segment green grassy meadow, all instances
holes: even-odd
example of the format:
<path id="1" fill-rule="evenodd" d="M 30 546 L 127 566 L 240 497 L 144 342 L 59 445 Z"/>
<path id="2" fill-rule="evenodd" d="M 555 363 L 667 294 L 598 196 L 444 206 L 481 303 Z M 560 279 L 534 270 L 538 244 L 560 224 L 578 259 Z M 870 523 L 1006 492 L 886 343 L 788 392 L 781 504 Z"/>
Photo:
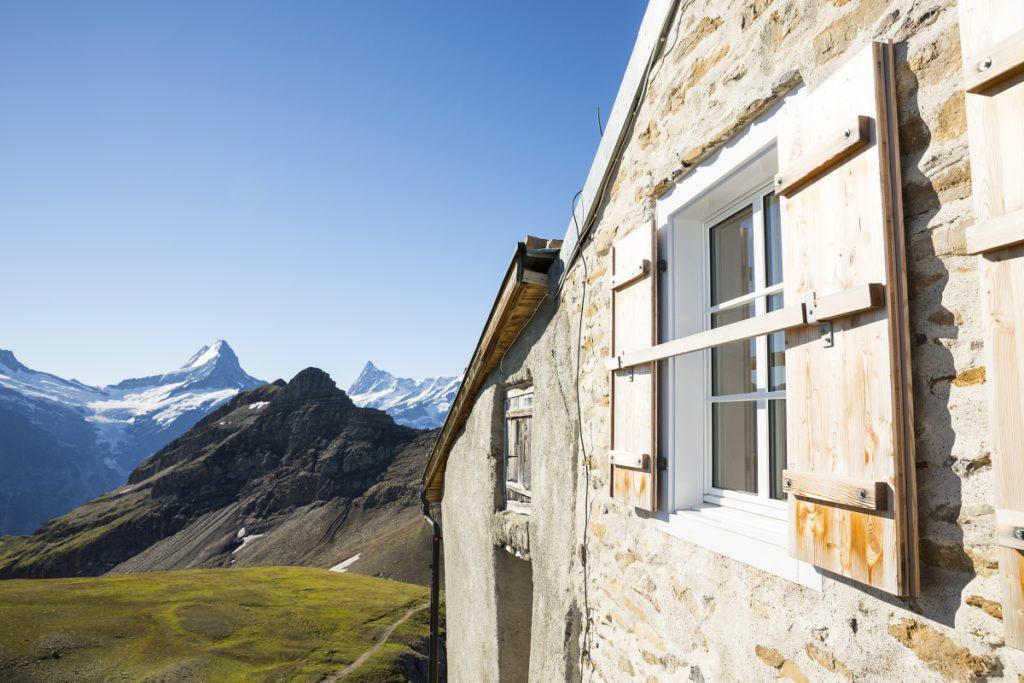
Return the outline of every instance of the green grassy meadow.
<path id="1" fill-rule="evenodd" d="M 188 570 L 107 577 L 0 581 L 0 681 L 317 681 L 344 668 L 374 644 L 376 637 L 411 608 L 428 602 L 427 588 L 354 574 L 299 567 L 263 567 L 239 569 Z M 429 610 L 420 611 L 399 627 L 383 647 L 346 680 L 363 681 L 404 680 L 397 660 L 428 633 Z"/>

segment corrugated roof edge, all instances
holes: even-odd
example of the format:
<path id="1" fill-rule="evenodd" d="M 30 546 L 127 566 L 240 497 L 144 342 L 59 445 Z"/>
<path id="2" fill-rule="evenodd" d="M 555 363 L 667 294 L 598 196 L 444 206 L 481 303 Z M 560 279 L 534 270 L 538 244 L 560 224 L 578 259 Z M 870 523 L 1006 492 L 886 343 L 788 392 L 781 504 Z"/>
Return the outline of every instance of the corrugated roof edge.
<path id="1" fill-rule="evenodd" d="M 558 264 L 552 272 L 553 281 L 560 282 L 578 255 L 577 222 L 580 230 L 580 243 L 587 236 L 613 168 L 628 135 L 648 71 L 660 53 L 677 7 L 680 0 L 649 0 L 635 43 L 603 134 L 583 188 L 582 194 L 567 227 Z"/>

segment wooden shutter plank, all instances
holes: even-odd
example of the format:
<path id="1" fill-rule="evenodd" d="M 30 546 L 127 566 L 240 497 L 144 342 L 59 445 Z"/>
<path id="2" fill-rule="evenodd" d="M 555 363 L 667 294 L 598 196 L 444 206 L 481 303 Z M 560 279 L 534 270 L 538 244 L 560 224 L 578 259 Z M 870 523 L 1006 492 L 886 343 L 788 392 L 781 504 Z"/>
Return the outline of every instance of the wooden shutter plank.
<path id="1" fill-rule="evenodd" d="M 611 249 L 611 279 L 622 283 L 612 291 L 612 331 L 611 350 L 613 356 L 652 347 L 656 340 L 655 271 L 649 265 L 640 277 L 635 277 L 638 264 L 656 262 L 656 244 L 654 227 L 652 223 L 640 227 L 616 242 Z M 611 372 L 611 452 L 655 453 L 656 372 L 654 362 L 626 369 L 616 369 Z M 656 508 L 656 470 L 653 458 L 649 458 L 646 469 L 623 467 L 610 462 L 611 478 L 610 487 L 613 498 L 638 508 L 650 511 Z"/>
<path id="2" fill-rule="evenodd" d="M 893 504 L 874 510 L 789 496 L 790 549 L 793 557 L 893 594 L 912 595 L 918 591 L 916 500 L 913 478 L 913 442 L 902 222 L 896 136 L 889 133 L 894 124 L 891 45 L 874 43 L 855 56 L 815 90 L 785 107 L 779 133 L 779 159 L 782 169 L 806 155 L 855 116 L 871 119 L 869 142 L 796 192 L 781 198 L 785 301 L 804 301 L 808 293 L 844 291 L 860 281 L 886 285 L 867 294 L 871 297 L 883 296 L 883 306 L 833 320 L 833 347 L 821 345 L 817 328 L 800 327 L 787 331 L 787 469 L 807 475 L 837 476 L 863 482 L 883 482 L 893 490 Z"/>
<path id="3" fill-rule="evenodd" d="M 1006 527 L 1006 518 L 1024 512 L 1024 378 L 1024 245 L 1001 246 L 996 238 L 983 245 L 978 238 L 968 243 L 974 249 L 985 252 L 978 259 L 985 332 L 988 401 L 994 480 L 994 505 L 999 514 L 995 541 L 1003 589 L 1003 610 L 1007 645 L 1024 649 L 1024 551 L 1010 544 L 1001 543 L 998 527 Z M 1024 156 L 1021 152 L 1021 141 L 1024 137 L 1024 74 L 1012 67 L 1012 53 L 1019 54 L 1024 18 L 1020 0 L 961 0 L 959 8 L 961 40 L 965 74 L 977 69 L 978 60 L 993 56 L 991 71 L 997 78 L 967 76 L 966 107 L 975 227 L 971 232 L 984 231 L 983 226 L 1011 225 L 1024 209 Z"/>

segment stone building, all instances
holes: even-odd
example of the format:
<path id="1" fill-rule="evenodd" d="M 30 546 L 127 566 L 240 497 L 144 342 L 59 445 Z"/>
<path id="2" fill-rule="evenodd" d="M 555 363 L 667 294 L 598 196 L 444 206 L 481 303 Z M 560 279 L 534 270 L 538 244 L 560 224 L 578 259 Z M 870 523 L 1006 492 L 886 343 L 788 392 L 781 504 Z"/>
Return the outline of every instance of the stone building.
<path id="1" fill-rule="evenodd" d="M 1024 680 L 1022 568 L 1024 492 L 1024 341 L 1024 4 L 1018 0 L 800 0 L 708 1 L 650 0 L 615 106 L 564 241 L 529 239 L 518 245 L 424 476 L 424 497 L 443 531 L 448 671 L 455 681 L 537 680 Z"/>

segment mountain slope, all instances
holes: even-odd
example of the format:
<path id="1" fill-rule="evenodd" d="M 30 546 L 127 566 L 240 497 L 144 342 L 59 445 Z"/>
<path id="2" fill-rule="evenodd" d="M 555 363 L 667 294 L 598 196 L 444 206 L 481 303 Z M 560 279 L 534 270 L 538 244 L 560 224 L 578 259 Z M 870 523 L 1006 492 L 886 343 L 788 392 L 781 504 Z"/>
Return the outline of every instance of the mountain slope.
<path id="1" fill-rule="evenodd" d="M 367 362 L 357 379 L 349 388 L 348 393 L 356 405 L 384 410 L 400 424 L 422 429 L 438 428 L 443 424 L 461 383 L 461 377 L 446 377 L 428 378 L 418 382 L 412 379 L 397 377 L 374 366 L 372 362 Z"/>
<path id="2" fill-rule="evenodd" d="M 330 567 L 357 554 L 368 559 L 385 552 L 378 541 L 404 530 L 405 555 L 423 557 L 427 534 L 418 514 L 418 477 L 435 434 L 400 426 L 382 411 L 357 407 L 325 372 L 309 367 L 287 383 L 280 380 L 239 395 L 200 421 L 195 427 L 148 459 L 132 473 L 128 484 L 45 524 L 35 535 L 0 544 L 0 577 L 48 577 L 187 568 L 282 564 L 299 564 Z M 376 566 L 375 573 L 422 583 L 429 572 L 426 560 L 386 567 Z"/>
<path id="3" fill-rule="evenodd" d="M 35 530 L 42 522 L 124 482 L 129 472 L 141 461 L 193 426 L 198 420 L 242 390 L 250 389 L 263 383 L 243 371 L 233 350 L 223 340 L 202 348 L 178 370 L 103 387 L 91 386 L 25 367 L 10 351 L 0 350 L 0 466 L 6 477 L 0 480 L 0 533 L 26 533 Z"/>

